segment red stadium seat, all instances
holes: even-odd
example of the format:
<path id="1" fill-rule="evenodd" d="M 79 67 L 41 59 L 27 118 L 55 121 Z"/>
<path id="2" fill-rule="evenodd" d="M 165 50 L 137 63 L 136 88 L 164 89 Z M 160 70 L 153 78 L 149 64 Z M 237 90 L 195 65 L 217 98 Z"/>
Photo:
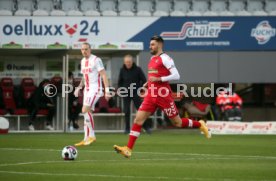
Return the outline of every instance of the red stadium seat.
<path id="1" fill-rule="evenodd" d="M 121 109 L 117 107 L 113 107 L 113 108 L 110 107 L 108 102 L 105 98 L 104 96 L 100 98 L 99 101 L 99 106 L 100 112 L 102 111 L 106 111 L 108 113 L 121 113 Z"/>
<path id="2" fill-rule="evenodd" d="M 7 112 L 5 109 L 0 109 L 0 115 L 5 115 Z"/>
<path id="3" fill-rule="evenodd" d="M 29 99 L 36 89 L 36 85 L 35 87 L 34 82 L 32 78 L 23 78 L 21 82 L 21 87 L 23 91 L 24 96 L 24 100 L 27 101 Z"/>
<path id="4" fill-rule="evenodd" d="M 11 114 L 20 115 L 26 114 L 28 113 L 27 109 L 17 109 L 13 93 L 14 89 L 13 80 L 10 78 L 2 78 L 1 82 L 1 86 L 3 98 L 3 101 L 5 105 L 5 108 L 10 111 Z"/>
<path id="5" fill-rule="evenodd" d="M 59 76 L 55 76 L 51 78 L 50 83 L 51 84 L 55 85 L 56 89 L 57 87 L 57 92 L 60 93 L 61 93 L 62 89 L 62 82 L 63 82 L 61 77 Z"/>

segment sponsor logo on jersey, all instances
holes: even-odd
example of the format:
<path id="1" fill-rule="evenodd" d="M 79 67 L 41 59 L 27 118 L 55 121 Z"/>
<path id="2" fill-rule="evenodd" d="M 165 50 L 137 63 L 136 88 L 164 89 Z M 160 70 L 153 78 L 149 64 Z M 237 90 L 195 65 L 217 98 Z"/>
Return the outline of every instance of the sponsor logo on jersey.
<path id="1" fill-rule="evenodd" d="M 149 68 L 148 73 L 158 73 L 158 70 L 154 69 L 150 69 Z"/>

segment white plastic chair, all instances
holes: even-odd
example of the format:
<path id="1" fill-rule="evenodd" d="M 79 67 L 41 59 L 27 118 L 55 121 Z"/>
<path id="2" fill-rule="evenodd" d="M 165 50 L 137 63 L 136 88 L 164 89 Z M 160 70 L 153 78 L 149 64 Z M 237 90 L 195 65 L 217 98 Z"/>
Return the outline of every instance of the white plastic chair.
<path id="1" fill-rule="evenodd" d="M 170 0 L 155 0 L 155 13 L 154 11 L 153 16 L 168 16 L 170 13 L 172 9 L 172 1 Z"/>
<path id="2" fill-rule="evenodd" d="M 29 16 L 31 15 L 33 10 L 34 10 L 35 2 L 32 0 L 17 0 L 17 11 L 15 12 L 15 16 Z"/>
<path id="3" fill-rule="evenodd" d="M 153 12 L 153 1 L 151 0 L 137 0 L 137 16 L 151 16 L 152 10 Z"/>
<path id="4" fill-rule="evenodd" d="M 62 10 L 69 16 L 81 16 L 83 15 L 82 12 L 79 11 L 79 1 L 77 0 L 61 0 L 61 10 Z"/>
<path id="5" fill-rule="evenodd" d="M 0 16 L 12 16 L 13 12 L 15 9 L 15 5 L 14 1 L 8 0 L 0 0 Z"/>
<path id="6" fill-rule="evenodd" d="M 274 0 L 266 0 L 265 3 L 265 8 L 264 8 L 267 13 L 269 13 L 269 15 L 273 15 L 274 14 L 275 16 L 276 10 L 276 1 Z"/>
<path id="7" fill-rule="evenodd" d="M 37 0 L 37 9 L 33 12 L 33 16 L 46 16 L 50 14 L 50 13 L 54 8 L 54 4 L 53 0 Z"/>
<path id="8" fill-rule="evenodd" d="M 229 0 L 229 11 L 235 14 L 238 12 L 246 10 L 245 9 L 245 1 L 243 0 Z"/>
<path id="9" fill-rule="evenodd" d="M 100 0 L 99 3 L 100 3 L 99 5 L 99 9 L 102 15 L 105 16 L 117 16 L 117 12 L 116 5 L 117 5 L 115 0 Z"/>
<path id="10" fill-rule="evenodd" d="M 173 11 L 169 14 L 172 16 L 185 16 L 186 14 L 190 9 L 190 0 L 174 0 L 173 5 Z"/>
<path id="11" fill-rule="evenodd" d="M 251 13 L 252 15 L 257 16 L 266 16 L 267 14 L 264 10 L 264 2 L 259 0 L 247 0 L 247 11 Z"/>
<path id="12" fill-rule="evenodd" d="M 99 6 L 98 0 L 81 0 L 80 3 L 81 3 L 80 5 L 80 9 L 84 14 L 86 16 L 100 16 L 100 13 L 98 9 L 98 4 Z"/>
<path id="13" fill-rule="evenodd" d="M 135 4 L 135 0 L 118 0 L 118 7 L 119 15 L 122 16 L 134 16 L 134 10 Z"/>
<path id="14" fill-rule="evenodd" d="M 203 13 L 207 11 L 208 11 L 209 7 L 209 1 L 207 0 L 193 0 L 192 7 L 192 11 L 199 12 L 202 14 Z"/>
<path id="15" fill-rule="evenodd" d="M 214 12 L 215 12 L 219 13 L 227 10 L 227 5 L 226 0 L 211 0 L 210 10 Z"/>

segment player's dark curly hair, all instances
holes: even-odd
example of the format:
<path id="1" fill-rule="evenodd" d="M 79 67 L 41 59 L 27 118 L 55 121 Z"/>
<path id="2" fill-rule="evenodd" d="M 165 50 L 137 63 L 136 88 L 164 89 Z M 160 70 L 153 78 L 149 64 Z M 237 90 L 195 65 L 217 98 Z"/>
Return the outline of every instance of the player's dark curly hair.
<path id="1" fill-rule="evenodd" d="M 150 40 L 154 40 L 158 42 L 164 43 L 164 41 L 162 37 L 158 35 L 154 35 L 153 38 L 152 36 Z"/>

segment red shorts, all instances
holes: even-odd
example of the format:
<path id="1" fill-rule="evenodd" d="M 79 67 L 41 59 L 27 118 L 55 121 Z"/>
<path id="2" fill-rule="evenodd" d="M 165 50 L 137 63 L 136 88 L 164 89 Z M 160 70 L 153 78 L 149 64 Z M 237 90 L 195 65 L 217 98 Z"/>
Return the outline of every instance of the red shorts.
<path id="1" fill-rule="evenodd" d="M 150 112 L 153 114 L 156 110 L 158 108 L 159 108 L 168 116 L 166 117 L 172 118 L 178 115 L 178 110 L 172 97 L 170 96 L 172 95 L 169 95 L 165 97 L 154 97 L 146 96 L 144 99 L 144 100 L 139 108 L 139 111 L 143 111 Z"/>

